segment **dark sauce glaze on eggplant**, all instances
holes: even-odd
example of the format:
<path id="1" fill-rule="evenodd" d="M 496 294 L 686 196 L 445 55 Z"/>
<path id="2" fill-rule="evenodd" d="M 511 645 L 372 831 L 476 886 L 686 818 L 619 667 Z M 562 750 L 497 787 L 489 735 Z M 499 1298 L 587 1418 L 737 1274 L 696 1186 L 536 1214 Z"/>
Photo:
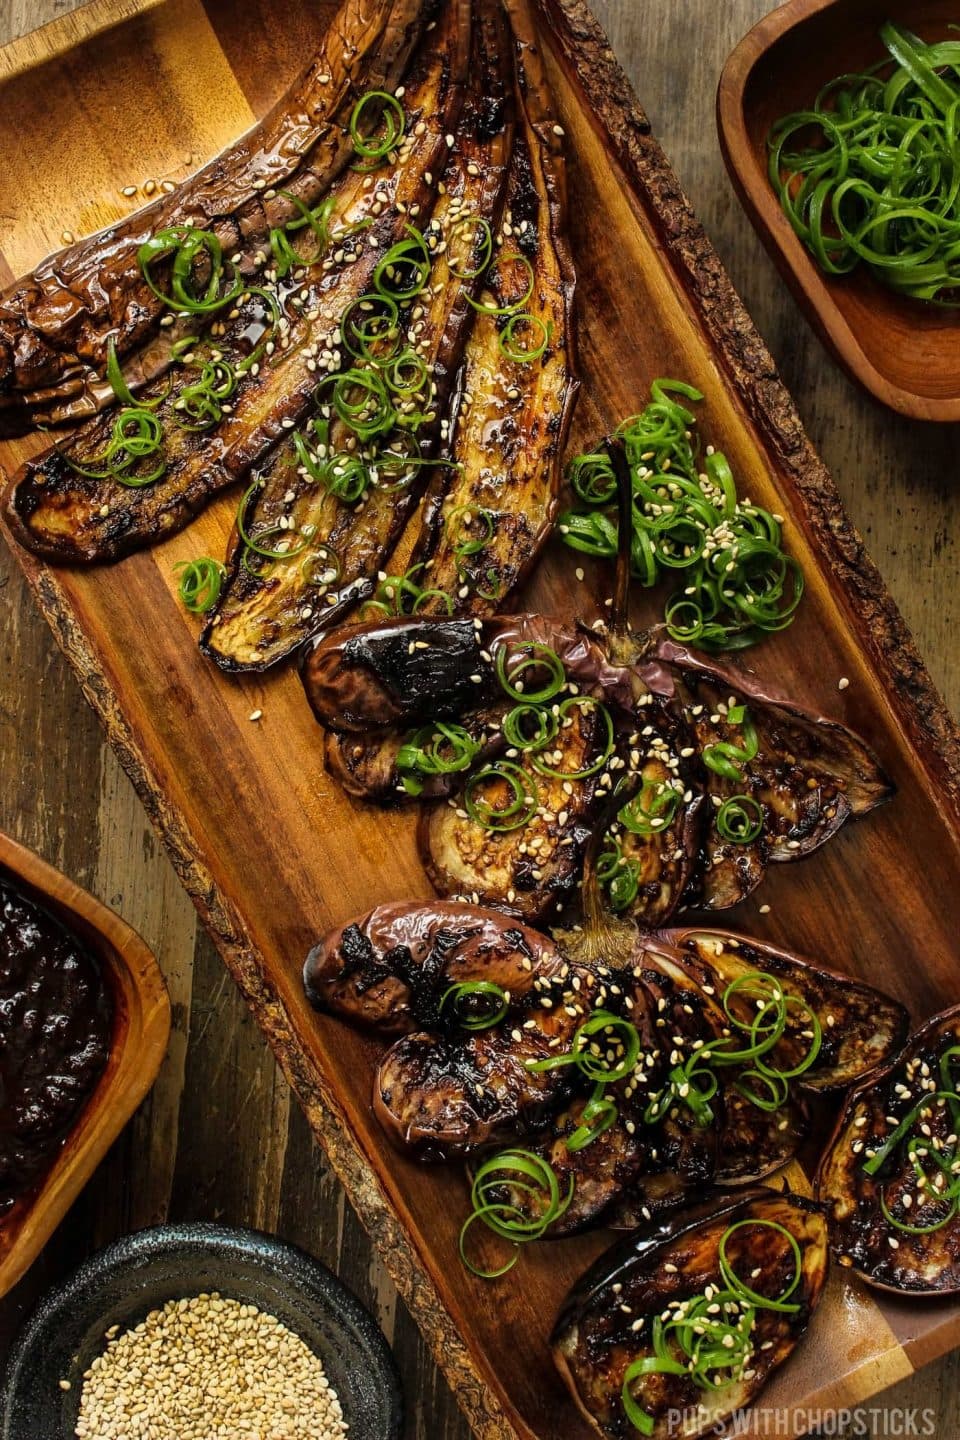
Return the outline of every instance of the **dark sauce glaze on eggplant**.
<path id="1" fill-rule="evenodd" d="M 717 1390 L 702 1390 L 687 1376 L 653 1375 L 646 1379 L 639 1397 L 654 1419 L 653 1440 L 663 1440 L 678 1433 L 671 1421 L 671 1412 L 685 1411 L 691 1418 L 682 1432 L 689 1439 L 721 1432 L 716 1428 L 737 1408 L 749 1404 L 798 1344 L 819 1301 L 828 1268 L 827 1224 L 819 1206 L 805 1199 L 767 1189 L 756 1189 L 730 1197 L 711 1197 L 699 1205 L 636 1232 L 602 1255 L 574 1288 L 563 1307 L 553 1337 L 554 1358 L 578 1406 L 594 1432 L 611 1440 L 633 1440 L 637 1433 L 623 1408 L 621 1393 L 625 1372 L 633 1360 L 650 1353 L 651 1323 L 672 1305 L 702 1293 L 707 1285 L 722 1286 L 718 1257 L 719 1242 L 729 1227 L 744 1221 L 764 1221 L 783 1226 L 797 1241 L 803 1263 L 799 1282 L 791 1298 L 799 1308 L 788 1314 L 758 1308 L 754 1326 L 754 1354 L 744 1379 Z M 782 1235 L 768 1226 L 752 1228 L 748 1225 L 732 1239 L 727 1251 L 736 1271 L 770 1299 L 785 1291 L 795 1272 L 795 1261 Z M 702 1406 L 699 1424 L 691 1415 Z"/>
<path id="2" fill-rule="evenodd" d="M 0 1217 L 38 1186 L 51 1166 L 107 1064 L 112 1031 L 112 1000 L 97 960 L 73 934 L 39 904 L 0 873 Z"/>
<path id="3" fill-rule="evenodd" d="M 949 1172 L 942 1177 L 945 1191 L 960 1180 L 960 1146 L 957 1141 L 956 1113 L 960 1108 L 960 1053 L 960 1012 L 960 1005 L 927 1021 L 908 1041 L 900 1054 L 849 1093 L 817 1173 L 816 1194 L 830 1211 L 832 1245 L 841 1265 L 853 1269 L 873 1287 L 917 1297 L 936 1297 L 960 1292 L 960 1215 L 919 1183 L 909 1158 L 911 1143 L 897 1144 L 873 1175 L 864 1166 L 926 1094 L 931 1101 L 909 1129 L 921 1146 L 925 1141 L 942 1155 Z M 946 1059 L 955 1106 L 935 1097 L 945 1089 L 941 1063 Z M 914 1234 L 891 1223 L 883 1207 L 901 1224 L 930 1227 L 927 1234 Z M 923 1158 L 921 1163 L 935 1186 L 938 1166 Z M 947 1223 L 932 1228 L 941 1218 Z"/>

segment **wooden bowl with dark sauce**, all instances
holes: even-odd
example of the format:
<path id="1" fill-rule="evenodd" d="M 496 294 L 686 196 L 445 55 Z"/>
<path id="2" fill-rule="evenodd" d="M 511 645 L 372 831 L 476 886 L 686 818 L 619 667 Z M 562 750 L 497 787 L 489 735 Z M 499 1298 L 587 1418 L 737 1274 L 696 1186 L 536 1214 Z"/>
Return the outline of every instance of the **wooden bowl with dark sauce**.
<path id="1" fill-rule="evenodd" d="M 157 960 L 139 936 L 125 921 L 44 861 L 0 832 L 0 880 L 18 896 L 53 918 L 97 962 L 111 1010 L 107 1058 L 93 1086 L 80 1103 L 64 1141 L 55 1139 L 50 1148 L 50 1163 L 0 1216 L 0 1297 L 12 1288 L 34 1261 L 63 1217 L 153 1084 L 165 1054 L 170 1028 L 170 1004 Z"/>
<path id="2" fill-rule="evenodd" d="M 950 37 L 949 25 L 960 21 L 958 0 L 788 0 L 748 32 L 727 61 L 720 80 L 717 101 L 718 129 L 726 165 L 743 205 L 787 283 L 826 345 L 849 374 L 884 404 L 905 415 L 931 421 L 960 421 L 960 310 L 905 297 L 882 285 L 861 265 L 850 276 L 834 277 L 824 274 L 786 219 L 767 173 L 767 136 L 772 124 L 786 114 L 809 107 L 822 85 L 845 72 L 859 71 L 887 57 L 878 30 L 888 20 L 904 25 L 928 42 Z"/>

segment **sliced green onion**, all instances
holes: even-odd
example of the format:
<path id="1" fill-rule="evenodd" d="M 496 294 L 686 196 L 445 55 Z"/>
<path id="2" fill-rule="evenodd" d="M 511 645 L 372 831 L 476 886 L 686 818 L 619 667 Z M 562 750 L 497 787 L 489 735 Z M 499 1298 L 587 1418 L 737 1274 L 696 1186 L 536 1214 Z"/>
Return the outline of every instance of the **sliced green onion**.
<path id="1" fill-rule="evenodd" d="M 646 837 L 662 832 L 670 826 L 682 801 L 682 793 L 667 782 L 645 779 L 637 795 L 618 813 L 618 822 L 631 833 Z"/>
<path id="2" fill-rule="evenodd" d="M 477 215 L 461 216 L 452 224 L 448 233 L 447 254 L 450 273 L 457 278 L 467 280 L 478 278 L 489 264 L 493 251 L 493 238 L 489 221 Z M 467 252 L 464 262 L 452 259 L 458 240 L 464 236 L 468 237 L 463 242 L 463 247 Z M 472 258 L 475 262 L 472 268 L 467 268 Z"/>
<path id="3" fill-rule="evenodd" d="M 402 302 L 411 300 L 423 291 L 429 281 L 432 264 L 432 256 L 423 234 L 409 223 L 405 228 L 407 238 L 394 244 L 379 261 L 374 269 L 373 282 L 374 290 L 380 295 Z"/>
<path id="4" fill-rule="evenodd" d="M 214 608 L 219 598 L 226 573 L 226 567 L 210 557 L 200 557 L 196 560 L 179 562 L 174 567 L 174 573 L 181 572 L 178 587 L 178 596 L 185 608 L 192 613 L 205 614 Z"/>
<path id="5" fill-rule="evenodd" d="M 245 547 L 245 552 L 270 561 L 283 561 L 292 559 L 303 552 L 308 546 L 308 538 L 279 525 L 271 526 L 258 533 L 256 537 L 250 535 L 247 526 L 246 513 L 255 494 L 262 488 L 262 481 L 255 479 L 245 492 L 240 502 L 235 523 L 237 532 Z M 283 548 L 270 548 L 262 543 L 274 535 L 284 537 L 292 542 Z"/>
<path id="6" fill-rule="evenodd" d="M 763 832 L 765 817 L 764 809 L 754 797 L 744 794 L 738 794 L 725 800 L 716 814 L 716 827 L 722 838 L 730 842 L 744 845 L 754 842 Z"/>
<path id="7" fill-rule="evenodd" d="M 528 1150 L 511 1149 L 499 1153 L 480 1165 L 473 1179 L 471 1190 L 472 1211 L 461 1229 L 459 1250 L 462 1261 L 471 1272 L 481 1278 L 496 1278 L 512 1268 L 518 1257 L 520 1245 L 542 1238 L 552 1224 L 564 1214 L 573 1199 L 575 1179 L 571 1176 L 566 1194 L 562 1196 L 556 1173 L 544 1158 Z M 484 1269 L 469 1258 L 466 1249 L 468 1235 L 477 1221 L 514 1248 L 514 1253 L 503 1266 Z M 531 1216 L 502 1195 L 516 1189 L 542 1205 L 539 1214 Z"/>
<path id="8" fill-rule="evenodd" d="M 561 728 L 572 710 L 594 710 L 600 718 L 604 732 L 601 753 L 590 763 L 577 770 L 569 771 L 558 769 L 541 753 L 533 753 L 532 764 L 540 773 L 562 780 L 574 781 L 586 779 L 602 770 L 614 752 L 616 744 L 613 720 L 608 707 L 601 701 L 591 696 L 570 696 L 558 705 L 558 720 Z"/>
<path id="9" fill-rule="evenodd" d="M 634 503 L 632 509 L 631 566 L 634 579 L 648 588 L 681 571 L 684 587 L 665 601 L 667 632 L 678 642 L 717 652 L 743 649 L 791 624 L 804 592 L 803 576 L 795 560 L 783 551 L 780 520 L 768 511 L 739 498 L 730 465 L 719 451 L 700 456 L 694 416 L 682 401 L 701 401 L 701 393 L 680 381 L 655 380 L 648 406 L 616 428 L 631 470 Z M 566 546 L 595 557 L 615 558 L 618 545 L 615 477 L 608 455 L 598 448 L 573 458 L 567 471 L 576 504 L 559 516 L 558 530 Z"/>
<path id="10" fill-rule="evenodd" d="M 706 746 L 701 754 L 704 764 L 715 773 L 725 778 L 737 781 L 743 781 L 742 765 L 754 760 L 759 752 L 759 737 L 745 706 L 731 707 L 726 718 L 729 724 L 742 730 L 744 744 L 738 745 L 725 740 Z"/>
<path id="11" fill-rule="evenodd" d="M 562 690 L 566 682 L 566 673 L 562 660 L 551 647 L 534 642 L 520 642 L 514 645 L 501 645 L 497 650 L 495 663 L 496 673 L 502 688 L 512 700 L 529 704 L 541 704 L 549 702 Z M 530 672 L 537 675 L 545 671 L 546 676 L 538 690 L 528 691 L 522 677 Z"/>
<path id="12" fill-rule="evenodd" d="M 355 168 L 372 169 L 392 152 L 403 138 L 406 120 L 404 109 L 395 96 L 381 90 L 371 90 L 359 98 L 352 111 L 349 123 L 349 130 L 356 154 L 372 164 Z M 362 127 L 365 117 L 365 112 L 371 105 L 377 109 L 380 129 L 372 134 L 364 134 Z"/>
<path id="13" fill-rule="evenodd" d="M 517 765 L 507 760 L 499 760 L 483 768 L 470 777 L 463 794 L 463 806 L 471 820 L 493 833 L 506 833 L 525 826 L 538 810 L 539 798 L 530 776 Z M 493 804 L 482 791 L 487 791 L 491 786 L 506 787 L 506 796 L 502 804 Z"/>
<path id="14" fill-rule="evenodd" d="M 225 265 L 221 242 L 214 233 L 189 226 L 175 226 L 159 231 L 138 248 L 137 256 L 145 281 L 153 293 L 170 308 L 180 313 L 209 314 L 221 309 L 239 297 L 244 291 L 244 283 L 233 264 Z M 171 260 L 169 293 L 160 289 L 154 277 L 153 267 L 166 260 Z M 201 289 L 196 288 L 197 271 L 207 271 L 206 285 Z"/>
<path id="15" fill-rule="evenodd" d="M 746 1219 L 735 1223 L 727 1229 L 721 1239 L 718 1249 L 719 1269 L 724 1282 L 758 1308 L 785 1314 L 798 1314 L 802 1305 L 790 1299 L 800 1285 L 803 1271 L 801 1251 L 795 1237 L 782 1225 L 775 1221 Z M 793 1276 L 777 1298 L 770 1298 L 756 1291 L 737 1275 L 727 1254 L 727 1247 L 733 1235 L 748 1228 L 754 1230 L 761 1229 L 779 1234 L 786 1240 L 795 1265 Z"/>
<path id="16" fill-rule="evenodd" d="M 493 537 L 495 524 L 493 512 L 486 508 L 471 503 L 456 506 L 446 516 L 444 521 L 447 538 L 454 556 L 461 559 L 481 552 Z M 476 533 L 473 522 L 480 522 L 485 530 L 483 534 Z"/>
<path id="17" fill-rule="evenodd" d="M 504 718 L 501 726 L 504 737 L 510 746 L 519 750 L 534 750 L 541 749 L 556 737 L 559 726 L 559 719 L 552 711 L 528 702 L 514 707 Z"/>
<path id="18" fill-rule="evenodd" d="M 575 1031 L 569 1051 L 539 1061 L 527 1060 L 524 1065 L 533 1073 L 542 1073 L 573 1064 L 591 1081 L 607 1084 L 624 1078 L 634 1070 L 641 1048 L 639 1033 L 632 1023 L 606 1010 L 600 1009 L 593 1012 Z"/>
<path id="19" fill-rule="evenodd" d="M 960 114 L 960 46 L 953 39 L 929 44 L 889 21 L 879 30 L 891 60 L 858 74 L 844 74 L 821 89 L 810 108 L 783 117 L 768 132 L 769 178 L 789 223 L 824 272 L 833 276 L 848 274 L 862 264 L 878 282 L 912 298 L 949 306 L 960 303 L 960 148 L 957 131 Z"/>
<path id="20" fill-rule="evenodd" d="M 499 335 L 499 348 L 506 359 L 515 363 L 529 363 L 541 358 L 549 347 L 551 335 L 551 326 L 535 315 L 521 312 L 510 315 Z M 522 326 L 527 326 L 534 332 L 531 343 L 525 344 L 521 343 L 519 332 Z"/>
<path id="21" fill-rule="evenodd" d="M 395 764 L 406 793 L 417 796 L 423 792 L 425 777 L 457 773 L 469 768 L 482 747 L 463 726 L 443 722 L 437 722 L 414 732 L 397 751 Z"/>
<path id="22" fill-rule="evenodd" d="M 438 1005 L 441 1013 L 449 1002 L 459 1024 L 466 1031 L 477 1032 L 492 1028 L 501 1022 L 508 1013 L 509 1001 L 503 988 L 494 982 L 478 980 L 461 982 L 451 985 L 443 994 Z"/>
<path id="23" fill-rule="evenodd" d="M 111 336 L 107 343 L 107 365 L 106 372 L 108 381 L 115 396 L 120 403 L 134 409 L 145 410 L 152 410 L 158 407 L 169 394 L 169 388 L 161 395 L 151 400 L 135 399 L 126 382 L 118 359 L 114 340 Z"/>
<path id="24" fill-rule="evenodd" d="M 523 294 L 515 301 L 499 305 L 476 300 L 470 296 L 466 297 L 469 303 L 478 313 L 494 317 L 509 316 L 524 309 L 531 297 L 535 286 L 535 277 L 532 265 L 526 257 L 518 252 L 498 256 L 496 267 L 498 273 L 502 272 L 505 266 L 519 264 L 525 273 L 526 283 Z M 502 282 L 499 288 L 503 289 Z"/>
<path id="25" fill-rule="evenodd" d="M 604 1094 L 605 1086 L 600 1082 L 582 1111 L 580 1123 L 566 1140 L 566 1148 L 571 1152 L 576 1153 L 586 1148 L 615 1124 L 618 1118 L 619 1112 L 617 1104 Z"/>
<path id="26" fill-rule="evenodd" d="M 395 355 L 400 342 L 399 305 L 391 295 L 367 293 L 350 302 L 341 315 L 340 326 L 342 341 L 346 349 L 356 358 L 377 366 L 388 364 Z"/>

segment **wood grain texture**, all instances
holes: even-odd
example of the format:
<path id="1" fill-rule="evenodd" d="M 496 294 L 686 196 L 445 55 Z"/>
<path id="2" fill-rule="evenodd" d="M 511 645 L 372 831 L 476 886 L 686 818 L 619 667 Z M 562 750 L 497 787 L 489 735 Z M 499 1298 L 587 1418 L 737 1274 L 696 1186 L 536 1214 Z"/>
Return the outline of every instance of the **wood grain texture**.
<path id="1" fill-rule="evenodd" d="M 186 1059 L 181 1038 L 149 1108 L 120 1145 L 47 1258 L 46 1273 L 121 1229 L 159 1219 L 169 1200 L 175 1214 L 259 1223 L 340 1262 L 341 1274 L 389 1320 L 397 1309 L 391 1286 L 371 1266 L 369 1250 L 276 1075 L 275 1067 L 215 955 L 202 943 L 191 963 L 192 912 L 154 845 L 117 763 L 99 748 L 99 733 L 4 556 L 5 655 L 0 718 L 3 822 L 112 902 L 157 946 L 174 991 L 179 1036 L 192 1038 Z M 892 588 L 955 706 L 960 682 L 945 636 L 957 617 L 952 529 L 938 523 L 949 493 L 947 461 L 955 442 L 947 433 L 900 423 L 865 406 L 830 368 L 795 316 L 729 195 L 709 121 L 713 82 L 727 48 L 764 7 L 737 2 L 721 16 L 710 0 L 666 9 L 655 0 L 595 6 L 631 67 L 657 130 L 673 154 L 699 214 L 719 240 L 739 286 L 786 367 L 798 366 L 791 383 L 818 443 L 843 481 L 843 459 L 863 466 L 863 475 L 843 486 L 847 500 Z M 426 1362 L 408 1322 L 397 1320 L 398 1350 L 414 1409 L 412 1433 L 442 1440 L 465 1433 Z M 937 1383 L 929 1371 L 914 1386 L 915 1403 L 931 1404 Z M 944 1368 L 943 1417 L 956 1408 L 956 1392 Z M 705 22 L 697 47 L 687 43 L 690 29 L 701 16 Z"/>
<path id="2" fill-rule="evenodd" d="M 839 73 L 859 72 L 888 57 L 877 32 L 886 19 L 905 25 L 929 41 L 947 36 L 956 12 L 952 0 L 789 0 L 744 39 L 724 68 L 717 97 L 720 137 L 733 181 L 785 279 L 838 360 L 876 397 L 902 414 L 923 420 L 960 421 L 960 324 L 955 311 L 934 306 L 922 307 L 878 282 L 863 266 L 840 284 L 824 275 L 788 222 L 769 182 L 767 138 L 771 125 L 783 115 L 808 106 L 822 87 Z"/>

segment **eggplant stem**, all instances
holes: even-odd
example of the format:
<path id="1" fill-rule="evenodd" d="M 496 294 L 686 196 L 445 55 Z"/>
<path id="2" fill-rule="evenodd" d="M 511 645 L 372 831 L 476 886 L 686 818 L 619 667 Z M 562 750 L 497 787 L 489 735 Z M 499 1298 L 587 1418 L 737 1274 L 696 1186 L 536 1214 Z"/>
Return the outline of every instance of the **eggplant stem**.
<path id="1" fill-rule="evenodd" d="M 617 639 L 626 639 L 629 635 L 629 598 L 632 563 L 633 513 L 633 489 L 632 476 L 623 441 L 616 438 L 606 440 L 606 448 L 613 468 L 617 486 L 618 520 L 618 540 L 610 630 Z"/>
<path id="2" fill-rule="evenodd" d="M 563 949 L 569 961 L 589 968 L 602 964 L 614 969 L 623 968 L 629 964 L 636 950 L 638 927 L 634 921 L 612 913 L 606 905 L 598 873 L 599 860 L 610 827 L 623 807 L 632 799 L 639 789 L 640 777 L 634 774 L 612 794 L 598 816 L 585 850 L 581 892 L 582 928 L 554 932 L 554 938 Z"/>

